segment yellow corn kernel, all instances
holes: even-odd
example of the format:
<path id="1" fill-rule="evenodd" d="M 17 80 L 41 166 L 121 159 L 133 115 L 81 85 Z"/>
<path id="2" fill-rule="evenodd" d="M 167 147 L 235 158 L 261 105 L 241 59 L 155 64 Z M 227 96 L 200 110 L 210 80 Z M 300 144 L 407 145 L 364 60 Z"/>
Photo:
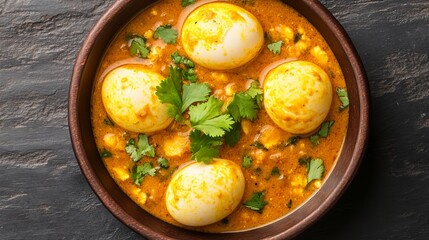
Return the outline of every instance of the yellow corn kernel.
<path id="1" fill-rule="evenodd" d="M 251 129 L 252 125 L 251 121 L 244 119 L 242 119 L 241 122 L 241 127 L 243 131 L 246 135 L 249 134 L 249 133 Z"/>
<path id="2" fill-rule="evenodd" d="M 147 39 L 149 39 L 153 37 L 154 32 L 152 30 L 148 30 L 144 33 L 144 37 Z"/>
<path id="3" fill-rule="evenodd" d="M 128 179 L 129 179 L 130 176 L 128 172 L 128 169 L 118 168 L 113 168 L 114 173 L 118 179 L 122 180 L 120 181 L 124 181 Z"/>
<path id="4" fill-rule="evenodd" d="M 189 139 L 185 136 L 177 134 L 168 139 L 164 142 L 163 147 L 164 152 L 167 157 L 180 156 L 190 149 L 190 144 Z"/>
<path id="5" fill-rule="evenodd" d="M 279 131 L 277 128 L 270 125 L 267 125 L 262 128 L 258 137 L 257 140 L 261 143 L 267 148 L 270 148 L 276 145 L 280 144 L 281 140 L 282 142 L 282 137 L 279 133 Z"/>
<path id="6" fill-rule="evenodd" d="M 312 55 L 317 59 L 318 63 L 322 65 L 326 65 L 328 62 L 328 56 L 326 52 L 319 47 L 321 46 L 315 46 L 317 47 L 313 47 L 310 52 L 311 54 Z"/>

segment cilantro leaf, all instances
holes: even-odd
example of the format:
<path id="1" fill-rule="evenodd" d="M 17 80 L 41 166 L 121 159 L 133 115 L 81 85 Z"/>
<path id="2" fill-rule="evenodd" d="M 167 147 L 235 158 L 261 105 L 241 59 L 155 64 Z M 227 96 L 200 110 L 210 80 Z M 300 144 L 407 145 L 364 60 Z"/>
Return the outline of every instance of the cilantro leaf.
<path id="1" fill-rule="evenodd" d="M 113 156 L 112 153 L 104 148 L 103 149 L 100 153 L 100 156 L 103 158 L 108 158 Z"/>
<path id="2" fill-rule="evenodd" d="M 263 209 L 263 208 L 269 203 L 264 200 L 265 196 L 265 191 L 260 191 L 262 192 L 254 192 L 250 200 L 243 202 L 244 206 L 252 210 L 262 213 Z"/>
<path id="3" fill-rule="evenodd" d="M 272 176 L 280 175 L 280 169 L 276 166 L 272 169 L 271 173 L 271 177 Z"/>
<path id="4" fill-rule="evenodd" d="M 165 43 L 170 44 L 175 44 L 177 39 L 178 33 L 175 29 L 172 29 L 172 26 L 169 24 L 165 24 L 167 25 L 160 26 L 156 29 L 153 36 L 155 40 L 156 39 L 161 38 Z"/>
<path id="5" fill-rule="evenodd" d="M 297 136 L 293 136 L 289 138 L 285 144 L 285 146 L 296 145 L 296 144 L 301 137 Z"/>
<path id="6" fill-rule="evenodd" d="M 191 106 L 189 109 L 190 120 L 192 128 L 199 130 L 212 137 L 219 137 L 224 135 L 226 131 L 228 131 L 232 129 L 233 120 L 229 114 L 221 114 L 221 110 L 223 105 L 222 101 L 215 98 L 216 97 L 211 96 L 207 102 L 201 103 L 195 106 Z"/>
<path id="7" fill-rule="evenodd" d="M 209 84 L 205 83 L 191 83 L 191 84 L 183 86 L 182 104 L 181 109 L 181 113 L 182 113 L 192 104 L 196 102 L 200 102 L 205 101 L 207 100 L 211 91 Z"/>
<path id="8" fill-rule="evenodd" d="M 259 84 L 255 81 L 251 84 L 250 88 L 245 91 L 234 94 L 233 100 L 229 104 L 227 108 L 228 113 L 230 113 L 234 120 L 238 122 L 241 118 L 245 118 L 252 121 L 256 119 L 258 111 L 261 107 L 262 97 L 262 89 L 259 88 Z"/>
<path id="9" fill-rule="evenodd" d="M 133 56 L 137 56 L 143 58 L 147 58 L 150 52 L 150 50 L 148 46 L 146 44 L 146 38 L 136 35 L 131 37 L 130 38 L 129 42 L 130 46 L 130 54 Z"/>
<path id="10" fill-rule="evenodd" d="M 182 0 L 181 4 L 183 8 L 184 7 L 188 6 L 196 2 L 196 0 Z"/>
<path id="11" fill-rule="evenodd" d="M 261 149 L 265 151 L 268 151 L 268 147 L 267 149 L 261 142 L 257 141 L 255 142 L 249 146 L 253 146 L 259 149 Z"/>
<path id="12" fill-rule="evenodd" d="M 345 109 L 349 106 L 349 100 L 347 91 L 345 89 L 337 87 L 336 90 L 338 96 L 342 104 L 339 108 L 339 111 L 343 111 Z"/>
<path id="13" fill-rule="evenodd" d="M 225 133 L 225 141 L 228 146 L 232 147 L 236 145 L 240 138 L 241 134 L 241 127 L 240 122 L 236 122 L 232 125 L 232 129 L 229 131 Z"/>
<path id="14" fill-rule="evenodd" d="M 166 158 L 162 157 L 159 157 L 157 161 L 160 166 L 165 169 L 168 169 L 169 167 L 169 162 Z"/>
<path id="15" fill-rule="evenodd" d="M 322 123 L 321 128 L 318 133 L 320 137 L 322 137 L 326 138 L 328 135 L 330 129 L 333 125 L 336 122 L 334 121 L 327 121 Z"/>
<path id="16" fill-rule="evenodd" d="M 243 157 L 242 165 L 244 168 L 248 168 L 252 165 L 253 161 L 253 159 L 249 156 L 247 155 Z"/>
<path id="17" fill-rule="evenodd" d="M 137 185 L 141 185 L 141 183 L 144 177 L 148 175 L 150 176 L 154 176 L 156 172 L 156 169 L 152 167 L 153 166 L 149 163 L 145 163 L 142 165 L 135 165 L 132 170 L 132 179 L 133 179 L 135 184 Z"/>
<path id="18" fill-rule="evenodd" d="M 315 159 L 311 159 L 311 160 L 307 162 L 307 186 L 314 180 L 321 179 L 323 174 L 325 170 L 324 163 L 323 165 L 323 160 L 319 158 Z"/>
<path id="19" fill-rule="evenodd" d="M 143 134 L 139 134 L 138 137 L 138 141 L 136 146 L 134 139 L 130 139 L 127 143 L 126 147 L 125 148 L 126 151 L 134 162 L 138 162 L 144 156 L 154 157 L 155 155 L 155 150 L 154 146 L 150 145 L 147 136 Z"/>
<path id="20" fill-rule="evenodd" d="M 283 41 L 279 40 L 281 41 L 274 42 L 270 44 L 267 45 L 268 48 L 272 53 L 276 54 L 280 54 L 282 45 L 283 45 Z"/>
<path id="21" fill-rule="evenodd" d="M 181 119 L 182 100 L 181 96 L 182 86 L 181 73 L 181 69 L 173 66 L 169 67 L 170 76 L 161 82 L 156 88 L 156 94 L 162 103 L 167 103 L 171 104 L 168 110 L 168 114 L 172 117 L 176 117 L 176 120 Z"/>
<path id="22" fill-rule="evenodd" d="M 286 206 L 290 209 L 292 206 L 292 199 L 290 199 Z"/>
<path id="23" fill-rule="evenodd" d="M 110 126 L 114 126 L 114 122 L 108 117 L 106 117 L 103 122 L 105 124 Z"/>
<path id="24" fill-rule="evenodd" d="M 320 137 L 326 138 L 328 136 L 330 128 L 332 127 L 335 122 L 336 121 L 326 121 L 322 123 L 321 127 L 318 132 L 318 133 L 315 134 L 310 136 L 310 142 L 315 146 L 319 145 L 320 143 L 319 141 Z"/>
<path id="25" fill-rule="evenodd" d="M 191 160 L 195 160 L 199 162 L 210 163 L 212 159 L 220 155 L 220 148 L 223 143 L 219 137 L 211 137 L 202 133 L 201 131 L 197 130 L 193 130 L 190 134 L 191 145 L 190 147 L 192 153 Z"/>
<path id="26" fill-rule="evenodd" d="M 194 63 L 189 59 L 183 56 L 181 56 L 176 50 L 171 56 L 171 58 L 175 64 L 179 64 L 177 65 L 183 64 L 184 68 L 182 68 L 182 77 L 187 80 L 188 80 L 193 83 L 196 82 L 198 78 L 195 71 L 194 67 L 195 67 Z"/>

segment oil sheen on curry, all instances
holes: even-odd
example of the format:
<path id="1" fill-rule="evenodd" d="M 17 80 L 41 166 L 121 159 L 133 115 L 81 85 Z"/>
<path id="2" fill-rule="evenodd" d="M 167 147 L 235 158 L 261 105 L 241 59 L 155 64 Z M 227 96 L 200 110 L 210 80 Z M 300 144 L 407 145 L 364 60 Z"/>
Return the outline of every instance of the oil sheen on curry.
<path id="1" fill-rule="evenodd" d="M 336 58 L 321 35 L 306 19 L 290 7 L 278 0 L 224 1 L 165 0 L 157 2 L 145 9 L 120 31 L 108 48 L 98 70 L 92 98 L 92 126 L 100 156 L 112 177 L 127 195 L 144 210 L 165 221 L 184 228 L 208 232 L 240 231 L 264 225 L 281 218 L 297 208 L 319 189 L 335 164 L 347 131 L 348 113 L 348 99 L 344 78 Z"/>

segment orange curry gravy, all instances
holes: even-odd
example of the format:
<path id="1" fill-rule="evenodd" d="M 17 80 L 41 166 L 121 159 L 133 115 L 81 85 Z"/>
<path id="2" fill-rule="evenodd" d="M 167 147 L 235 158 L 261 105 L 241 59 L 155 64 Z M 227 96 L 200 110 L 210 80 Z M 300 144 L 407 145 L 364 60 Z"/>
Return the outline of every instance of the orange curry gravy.
<path id="1" fill-rule="evenodd" d="M 242 168 L 246 182 L 246 186 L 243 201 L 250 199 L 254 192 L 265 191 L 267 204 L 261 213 L 249 209 L 241 204 L 226 220 L 203 227 L 191 228 L 200 231 L 219 232 L 249 229 L 274 221 L 298 207 L 318 189 L 334 165 L 341 148 L 347 128 L 348 110 L 339 111 L 340 101 L 334 93 L 331 109 L 326 119 L 335 121 L 327 138 L 320 138 L 320 144 L 314 147 L 307 136 L 303 137 L 294 145 L 283 146 L 292 135 L 278 128 L 262 107 L 255 122 L 243 120 L 241 138 L 235 147 L 222 146 L 220 158 L 230 159 L 242 167 L 243 156 L 248 155 L 254 159 L 251 168 Z M 112 156 L 102 158 L 110 174 L 127 195 L 145 210 L 164 221 L 181 226 L 168 213 L 165 205 L 164 194 L 172 174 L 179 165 L 189 161 L 191 156 L 188 137 L 189 130 L 187 126 L 174 123 L 166 129 L 149 136 L 149 142 L 156 147 L 156 158 L 145 157 L 136 164 L 151 162 L 157 167 L 156 159 L 160 156 L 166 156 L 167 151 L 178 151 L 178 156 L 166 157 L 170 164 L 169 169 L 159 169 L 154 177 L 146 176 L 140 186 L 134 184 L 131 175 L 131 169 L 135 164 L 125 151 L 126 142 L 131 138 L 137 139 L 137 133 L 128 132 L 115 125 L 105 124 L 107 116 L 101 98 L 101 86 L 103 73 L 122 61 L 131 59 L 126 37 L 130 33 L 145 36 L 151 47 L 152 53 L 149 57 L 150 67 L 158 71 L 164 76 L 168 76 L 168 67 L 171 62 L 170 55 L 176 51 L 186 57 L 179 38 L 174 45 L 166 44 L 156 45 L 160 41 L 155 41 L 152 36 L 153 32 L 158 26 L 166 24 L 176 25 L 180 14 L 183 8 L 180 0 L 167 0 L 158 2 L 145 9 L 126 26 L 121 30 L 108 49 L 99 67 L 92 97 L 92 123 L 95 139 L 100 152 L 104 149 L 110 152 Z M 209 82 L 213 94 L 226 103 L 232 99 L 231 91 L 235 92 L 244 91 L 249 79 L 257 79 L 263 69 L 271 63 L 281 59 L 290 58 L 312 62 L 322 67 L 330 75 L 333 91 L 338 87 L 345 88 L 345 81 L 337 60 L 322 37 L 308 21 L 294 10 L 278 0 L 256 0 L 251 4 L 245 4 L 239 0 L 231 2 L 246 9 L 255 15 L 262 25 L 267 37 L 262 51 L 254 60 L 242 67 L 228 71 L 213 71 L 199 66 L 195 67 L 199 82 Z M 307 175 L 306 166 L 300 165 L 298 159 L 308 156 L 323 159 L 325 170 L 322 180 L 313 181 L 306 187 Z M 284 44 L 280 55 L 274 55 L 265 45 L 283 39 Z M 270 149 L 267 151 L 250 146 L 256 139 Z M 271 170 L 277 166 L 281 174 L 271 176 Z"/>

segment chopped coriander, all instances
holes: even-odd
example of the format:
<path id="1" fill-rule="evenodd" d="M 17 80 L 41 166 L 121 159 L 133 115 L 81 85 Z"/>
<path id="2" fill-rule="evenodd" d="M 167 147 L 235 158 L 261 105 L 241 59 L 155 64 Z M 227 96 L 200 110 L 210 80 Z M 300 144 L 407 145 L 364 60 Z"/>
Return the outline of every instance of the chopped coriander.
<path id="1" fill-rule="evenodd" d="M 342 111 L 349 106 L 349 100 L 347 91 L 345 89 L 337 87 L 336 90 L 338 96 L 342 104 L 339 108 L 339 111 Z"/>
<path id="2" fill-rule="evenodd" d="M 267 149 L 261 142 L 257 141 L 255 142 L 249 146 L 253 146 L 259 149 L 261 149 L 265 151 L 268 151 L 268 147 Z"/>
<path id="3" fill-rule="evenodd" d="M 226 109 L 237 122 L 244 118 L 252 121 L 256 119 L 258 111 L 261 107 L 262 97 L 262 89 L 259 88 L 259 84 L 255 81 L 253 81 L 250 87 L 245 91 L 234 94 L 233 100 L 229 104 Z"/>
<path id="4" fill-rule="evenodd" d="M 103 123 L 110 126 L 114 126 L 114 122 L 108 117 L 106 117 L 103 121 Z"/>
<path id="5" fill-rule="evenodd" d="M 225 133 L 225 134 L 224 138 L 227 145 L 231 147 L 235 146 L 238 142 L 240 138 L 241 134 L 241 126 L 240 122 L 236 122 L 232 125 L 232 129 Z"/>
<path id="6" fill-rule="evenodd" d="M 315 159 L 311 159 L 311 160 L 307 162 L 307 186 L 314 180 L 321 179 L 325 169 L 323 162 L 323 160 L 319 158 Z"/>
<path id="7" fill-rule="evenodd" d="M 314 145 L 312 146 L 316 146 L 320 144 L 320 140 L 319 142 L 320 137 L 326 138 L 328 136 L 330 128 L 332 127 L 335 122 L 336 121 L 326 121 L 324 122 L 323 122 L 319 131 L 315 134 L 310 136 L 310 142 Z"/>
<path id="8" fill-rule="evenodd" d="M 283 41 L 279 40 L 281 41 L 274 42 L 270 44 L 267 45 L 268 48 L 272 53 L 276 54 L 280 54 L 282 45 L 283 45 Z"/>
<path id="9" fill-rule="evenodd" d="M 226 134 L 224 132 L 231 130 L 234 122 L 230 115 L 221 113 L 223 104 L 221 100 L 216 99 L 215 97 L 211 96 L 207 102 L 202 103 L 190 107 L 189 110 L 190 121 L 193 128 L 201 131 L 205 134 L 211 137 L 220 137 Z"/>
<path id="10" fill-rule="evenodd" d="M 198 78 L 195 71 L 194 67 L 195 67 L 194 63 L 189 59 L 183 56 L 181 56 L 176 50 L 171 56 L 171 58 L 175 64 L 179 64 L 177 65 L 183 64 L 184 67 L 182 69 L 182 77 L 187 80 L 188 80 L 193 83 L 195 83 L 196 82 Z"/>
<path id="11" fill-rule="evenodd" d="M 155 40 L 156 39 L 161 38 L 165 43 L 170 44 L 175 44 L 177 39 L 178 33 L 175 29 L 172 29 L 172 27 L 170 24 L 166 24 L 166 25 L 159 26 L 155 31 L 153 36 Z"/>
<path id="12" fill-rule="evenodd" d="M 272 169 L 271 173 L 271 177 L 272 176 L 280 175 L 280 169 L 276 166 Z"/>
<path id="13" fill-rule="evenodd" d="M 249 156 L 247 155 L 243 157 L 242 165 L 244 168 L 248 168 L 251 167 L 252 163 L 253 163 L 253 159 Z"/>
<path id="14" fill-rule="evenodd" d="M 160 166 L 165 169 L 168 169 L 169 167 L 169 162 L 166 158 L 162 157 L 159 157 L 157 161 Z"/>
<path id="15" fill-rule="evenodd" d="M 191 145 L 190 147 L 192 153 L 191 160 L 195 160 L 199 162 L 210 163 L 212 159 L 220 155 L 220 147 L 223 143 L 220 137 L 211 137 L 202 133 L 201 131 L 197 130 L 193 130 L 190 134 Z"/>
<path id="16" fill-rule="evenodd" d="M 262 214 L 263 208 L 269 203 L 264 200 L 265 196 L 265 191 L 260 191 L 262 192 L 257 192 L 253 193 L 252 198 L 248 200 L 243 203 L 245 207 L 258 212 Z"/>
<path id="17" fill-rule="evenodd" d="M 100 153 L 100 156 L 103 158 L 108 158 L 113 156 L 112 153 L 104 148 Z"/>
<path id="18" fill-rule="evenodd" d="M 133 35 L 135 36 L 131 36 L 129 42 L 130 54 L 133 56 L 137 56 L 141 58 L 147 58 L 150 52 L 150 50 L 148 46 L 146 44 L 146 38 L 142 37 L 143 36 Z"/>
<path id="19" fill-rule="evenodd" d="M 230 221 L 226 218 L 225 218 L 221 220 L 221 222 L 223 225 L 227 225 L 229 222 Z"/>
<path id="20" fill-rule="evenodd" d="M 144 177 L 148 175 L 150 176 L 154 176 L 156 171 L 156 169 L 152 167 L 153 166 L 149 163 L 145 163 L 142 165 L 135 165 L 132 170 L 132 179 L 133 179 L 135 184 L 137 185 L 141 185 L 141 183 Z"/>
<path id="21" fill-rule="evenodd" d="M 320 144 L 319 138 L 320 138 L 318 134 L 313 134 L 315 135 L 311 135 L 309 139 L 313 146 L 316 146 Z"/>
<path id="22" fill-rule="evenodd" d="M 295 145 L 296 145 L 296 144 L 301 137 L 299 136 L 293 136 L 291 137 L 290 137 L 284 145 L 286 146 Z"/>
<path id="23" fill-rule="evenodd" d="M 335 122 L 336 121 L 327 121 L 323 123 L 322 122 L 321 128 L 318 133 L 320 137 L 322 137 L 326 138 L 328 136 L 329 130 Z"/>
<path id="24" fill-rule="evenodd" d="M 290 199 L 287 204 L 286 206 L 290 209 L 292 206 L 292 199 Z"/>
<path id="25" fill-rule="evenodd" d="M 244 92 L 253 98 L 256 102 L 258 104 L 259 108 L 262 108 L 263 92 L 263 91 L 260 86 L 259 82 L 255 80 L 253 80 L 250 85 L 250 87 Z"/>
<path id="26" fill-rule="evenodd" d="M 144 156 L 154 157 L 155 155 L 155 150 L 154 146 L 150 145 L 148 140 L 148 136 L 147 136 L 143 134 L 139 134 L 138 137 L 138 141 L 136 145 L 134 139 L 130 139 L 127 143 L 125 149 L 126 152 L 130 155 L 131 159 L 135 162 L 137 162 Z"/>
<path id="27" fill-rule="evenodd" d="M 301 40 L 302 35 L 300 33 L 296 33 L 294 38 L 294 42 L 295 44 L 300 40 Z"/>
<path id="28" fill-rule="evenodd" d="M 183 64 L 185 67 L 190 68 L 194 68 L 195 66 L 193 62 L 189 59 L 183 56 L 181 56 L 176 50 L 171 56 L 171 58 L 175 64 Z"/>
<path id="29" fill-rule="evenodd" d="M 186 7 L 196 2 L 196 0 L 182 0 L 181 5 L 183 6 L 181 7 Z"/>

